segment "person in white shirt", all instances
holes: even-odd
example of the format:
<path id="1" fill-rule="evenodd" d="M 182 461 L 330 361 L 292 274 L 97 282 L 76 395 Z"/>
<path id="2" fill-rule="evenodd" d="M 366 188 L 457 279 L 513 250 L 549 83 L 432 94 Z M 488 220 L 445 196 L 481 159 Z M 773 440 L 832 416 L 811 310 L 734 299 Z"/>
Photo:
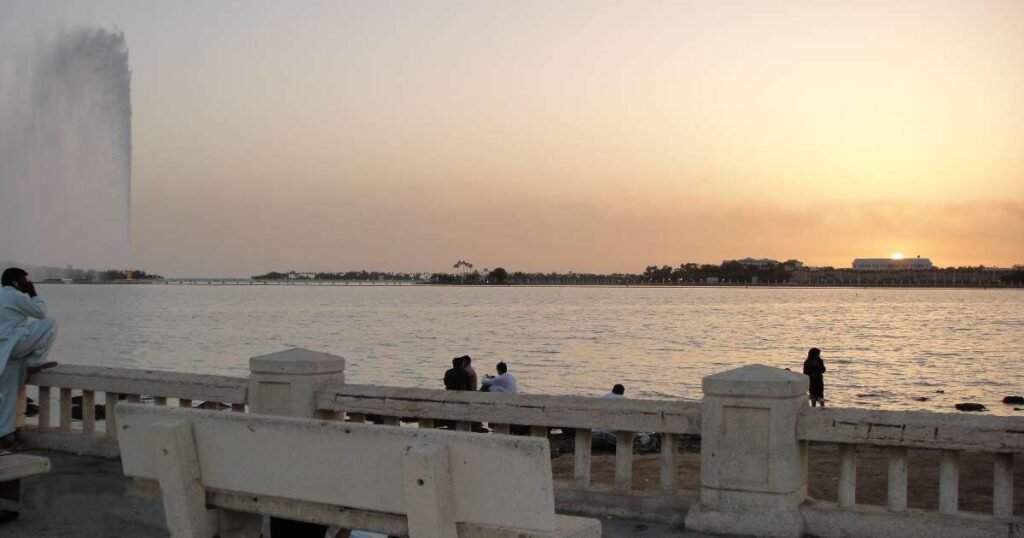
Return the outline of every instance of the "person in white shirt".
<path id="1" fill-rule="evenodd" d="M 607 429 L 594 429 L 592 432 L 592 446 L 601 449 L 614 449 L 616 445 L 616 437 L 614 431 Z M 626 399 L 624 393 L 625 389 L 622 384 L 615 384 L 611 391 L 600 397 L 603 399 Z"/>
<path id="2" fill-rule="evenodd" d="M 45 360 L 57 334 L 57 322 L 47 315 L 46 304 L 38 294 L 26 271 L 19 268 L 8 268 L 0 276 L 0 365 L 0 448 L 10 448 L 16 444 L 14 438 L 18 389 L 25 381 L 28 373 L 54 366 L 58 363 Z"/>
<path id="3" fill-rule="evenodd" d="M 503 362 L 499 362 L 496 367 L 498 376 L 485 375 L 481 383 L 486 388 L 488 392 L 504 393 L 517 393 L 517 382 L 514 376 L 508 372 L 507 365 Z"/>
<path id="4" fill-rule="evenodd" d="M 600 398 L 607 399 L 625 399 L 624 393 L 625 389 L 622 384 L 617 384 L 613 386 L 612 391 L 605 394 Z"/>

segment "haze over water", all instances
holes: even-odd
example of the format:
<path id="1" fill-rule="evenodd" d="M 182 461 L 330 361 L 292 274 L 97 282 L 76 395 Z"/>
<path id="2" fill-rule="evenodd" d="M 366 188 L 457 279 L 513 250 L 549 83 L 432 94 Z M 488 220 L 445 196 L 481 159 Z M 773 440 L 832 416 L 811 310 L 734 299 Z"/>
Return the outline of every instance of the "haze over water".
<path id="1" fill-rule="evenodd" d="M 1024 293 L 1013 290 L 945 290 L 693 288 L 532 288 L 399 286 L 113 286 L 43 285 L 40 290 L 63 325 L 52 357 L 61 362 L 247 376 L 248 357 L 298 346 L 345 356 L 350 383 L 440 388 L 442 375 L 454 355 L 470 354 L 480 375 L 491 372 L 498 359 L 508 362 L 524 393 L 600 395 L 620 381 L 633 398 L 700 398 L 700 377 L 754 362 L 800 371 L 808 347 L 821 347 L 827 367 L 826 394 L 831 406 L 952 411 L 955 402 L 982 402 L 995 414 L 1015 414 L 1013 407 L 999 403 L 1004 396 L 1024 392 Z"/>

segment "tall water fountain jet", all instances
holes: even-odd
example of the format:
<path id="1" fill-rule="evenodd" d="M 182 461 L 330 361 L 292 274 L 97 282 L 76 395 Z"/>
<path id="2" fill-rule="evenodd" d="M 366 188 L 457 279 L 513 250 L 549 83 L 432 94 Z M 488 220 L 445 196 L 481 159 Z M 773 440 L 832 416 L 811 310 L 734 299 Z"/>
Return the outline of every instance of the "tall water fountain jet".
<path id="1" fill-rule="evenodd" d="M 131 129 L 130 72 L 125 38 L 122 32 L 82 27 L 58 32 L 53 39 L 37 38 L 34 45 L 18 53 L 7 53 L 0 63 L 0 259 L 40 265 L 73 265 L 92 268 L 125 268 L 129 262 L 131 161 Z"/>

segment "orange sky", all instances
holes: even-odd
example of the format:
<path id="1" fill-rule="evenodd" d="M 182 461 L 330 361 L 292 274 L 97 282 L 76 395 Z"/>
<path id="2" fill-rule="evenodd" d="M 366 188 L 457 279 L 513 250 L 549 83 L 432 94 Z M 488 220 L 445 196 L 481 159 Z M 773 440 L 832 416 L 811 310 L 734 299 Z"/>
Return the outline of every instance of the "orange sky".
<path id="1" fill-rule="evenodd" d="M 137 266 L 170 275 L 250 275 L 273 269 L 445 270 L 461 258 L 483 267 L 550 271 L 642 271 L 643 266 L 746 257 L 797 258 L 814 265 L 848 266 L 853 257 L 884 257 L 893 252 L 931 257 L 939 266 L 1024 264 L 1024 2 L 964 1 L 838 2 L 188 2 L 5 2 L 0 8 L 0 30 L 45 33 L 60 25 L 86 23 L 123 29 L 131 50 L 134 113 L 133 254 Z"/>

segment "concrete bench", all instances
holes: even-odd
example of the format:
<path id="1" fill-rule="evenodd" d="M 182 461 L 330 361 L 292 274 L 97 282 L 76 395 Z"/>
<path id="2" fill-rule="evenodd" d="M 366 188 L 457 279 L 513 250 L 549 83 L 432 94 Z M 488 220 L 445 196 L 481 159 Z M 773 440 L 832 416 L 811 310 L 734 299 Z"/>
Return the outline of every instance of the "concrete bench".
<path id="1" fill-rule="evenodd" d="M 547 439 L 490 435 L 186 409 L 119 403 L 117 409 L 120 448 L 125 475 L 160 482 L 168 527 L 174 537 L 209 538 L 215 535 L 245 537 L 258 536 L 259 514 L 415 538 L 518 537 L 557 537 L 588 538 L 600 536 L 601 526 L 598 520 L 555 515 L 549 447 Z"/>
<path id="2" fill-rule="evenodd" d="M 20 480 L 31 475 L 48 472 L 51 467 L 50 459 L 44 457 L 0 451 L 0 501 L 9 501 L 16 504 L 20 501 Z M 0 504 L 0 510 L 4 506 Z"/>

